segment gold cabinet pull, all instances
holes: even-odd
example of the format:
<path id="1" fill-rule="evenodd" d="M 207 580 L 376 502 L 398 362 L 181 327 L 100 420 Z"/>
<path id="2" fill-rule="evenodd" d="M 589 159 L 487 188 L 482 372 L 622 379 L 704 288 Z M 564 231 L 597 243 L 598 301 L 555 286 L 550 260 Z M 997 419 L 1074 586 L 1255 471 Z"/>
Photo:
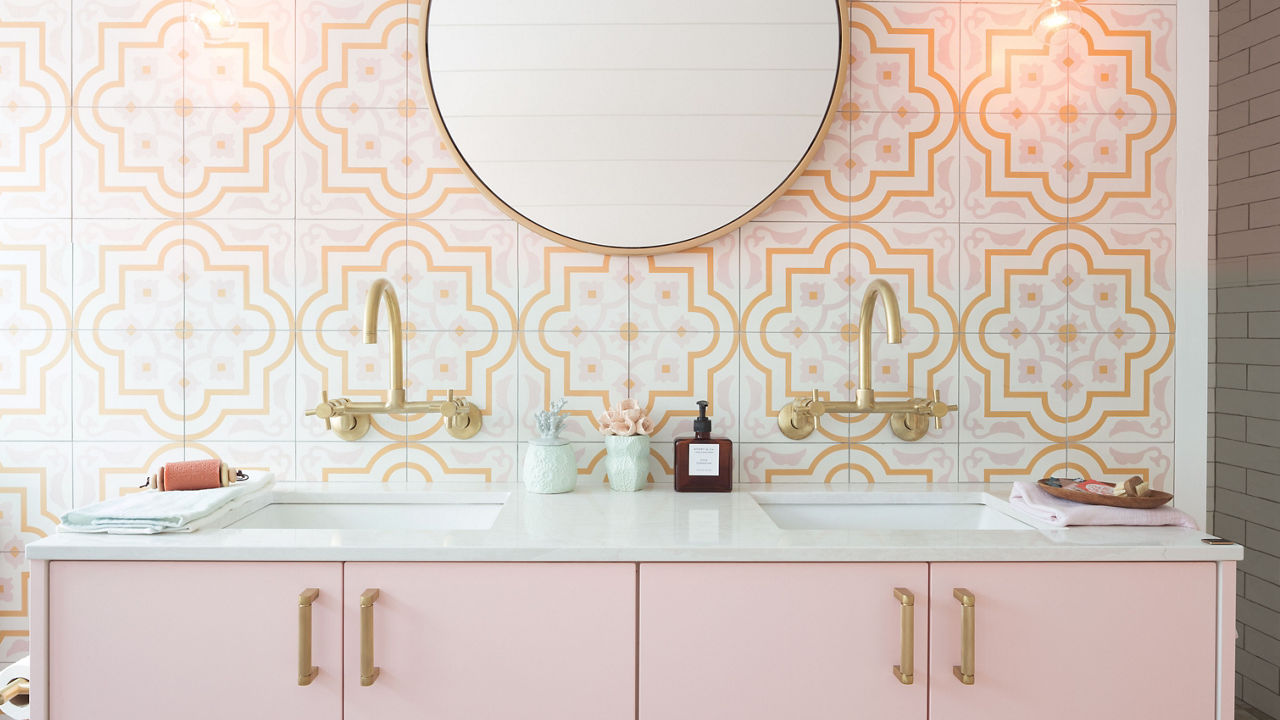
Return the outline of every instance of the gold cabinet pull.
<path id="1" fill-rule="evenodd" d="M 914 661 L 914 594 L 907 589 L 899 587 L 894 589 L 894 597 L 900 602 L 901 620 L 901 636 L 900 665 L 893 666 L 893 674 L 903 685 L 909 685 L 913 683 Z"/>
<path id="2" fill-rule="evenodd" d="M 375 666 L 373 657 L 374 649 L 374 604 L 380 594 L 379 588 L 365 589 L 360 598 L 360 623 L 361 643 L 360 682 L 361 686 L 372 686 L 380 673 L 380 668 Z"/>
<path id="3" fill-rule="evenodd" d="M 973 685 L 975 681 L 975 596 L 971 591 L 965 588 L 955 588 L 953 592 L 954 598 L 960 602 L 962 615 L 961 634 L 961 664 L 953 667 L 953 674 L 965 685 Z"/>
<path id="4" fill-rule="evenodd" d="M 297 682 L 299 686 L 307 686 L 318 676 L 318 667 L 311 665 L 312 651 L 312 606 L 320 591 L 316 588 L 306 588 L 300 593 L 298 601 L 298 617 L 299 621 L 298 638 L 298 673 Z"/>

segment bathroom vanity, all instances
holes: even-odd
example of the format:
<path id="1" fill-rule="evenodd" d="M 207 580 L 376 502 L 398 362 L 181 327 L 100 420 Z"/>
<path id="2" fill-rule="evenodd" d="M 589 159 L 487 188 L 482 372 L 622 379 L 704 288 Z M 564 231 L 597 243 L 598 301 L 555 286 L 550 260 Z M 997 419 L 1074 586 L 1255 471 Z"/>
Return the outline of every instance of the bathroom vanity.
<path id="1" fill-rule="evenodd" d="M 629 494 L 597 489 L 552 496 L 526 494 L 517 486 L 447 486 L 413 490 L 353 485 L 284 487 L 227 517 L 224 529 L 160 536 L 59 535 L 30 545 L 34 717 L 55 720 L 87 718 L 467 718 L 912 718 L 1231 718 L 1237 546 L 1206 546 L 1203 533 L 1177 528 L 1037 528 L 1007 508 L 1007 488 L 973 485 L 843 488 L 813 485 L 706 495 L 676 494 L 667 486 Z"/>

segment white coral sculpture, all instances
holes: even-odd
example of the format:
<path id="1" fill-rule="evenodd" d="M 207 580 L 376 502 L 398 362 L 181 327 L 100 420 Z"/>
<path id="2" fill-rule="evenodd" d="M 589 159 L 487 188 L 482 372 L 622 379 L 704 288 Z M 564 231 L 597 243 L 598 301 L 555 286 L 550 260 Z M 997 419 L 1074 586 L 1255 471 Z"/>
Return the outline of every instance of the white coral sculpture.
<path id="1" fill-rule="evenodd" d="M 599 419 L 600 430 L 604 436 L 614 435 L 619 436 L 650 435 L 655 426 L 635 399 L 627 398 L 614 407 L 605 412 Z"/>
<path id="2" fill-rule="evenodd" d="M 556 440 L 563 429 L 568 414 L 561 412 L 567 403 L 567 397 L 551 402 L 549 410 L 536 412 L 535 419 L 541 439 L 548 440 Z"/>

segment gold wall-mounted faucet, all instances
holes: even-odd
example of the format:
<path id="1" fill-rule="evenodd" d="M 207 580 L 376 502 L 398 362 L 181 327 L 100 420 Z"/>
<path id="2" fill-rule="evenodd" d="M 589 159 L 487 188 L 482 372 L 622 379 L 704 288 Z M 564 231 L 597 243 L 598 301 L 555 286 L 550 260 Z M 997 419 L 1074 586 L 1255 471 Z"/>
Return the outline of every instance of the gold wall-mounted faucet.
<path id="1" fill-rule="evenodd" d="M 399 301 L 392 285 L 386 278 L 380 278 L 372 284 L 366 297 L 364 328 L 364 343 L 377 344 L 378 320 L 381 307 L 386 306 L 390 329 L 390 381 L 386 403 L 356 402 L 343 397 L 330 401 L 326 392 L 322 392 L 322 400 L 314 410 L 305 411 L 307 416 L 316 416 L 325 420 L 326 426 L 344 440 L 358 440 L 366 434 L 370 426 L 370 416 L 374 414 L 406 414 L 438 411 L 444 418 L 446 431 L 455 438 L 466 439 L 475 436 L 481 428 L 481 409 L 464 397 L 455 398 L 452 390 L 448 391 L 446 400 L 407 402 L 404 375 L 403 331 Z"/>
<path id="2" fill-rule="evenodd" d="M 887 343 L 900 344 L 902 332 L 900 312 L 896 295 L 886 280 L 878 279 L 871 282 L 864 294 L 860 309 L 858 332 L 859 384 L 853 402 L 821 400 L 817 389 L 811 391 L 811 397 L 793 400 L 782 408 L 778 416 L 779 427 L 784 435 L 791 439 L 802 439 L 812 433 L 818 425 L 818 417 L 828 412 L 849 413 L 889 413 L 892 432 L 899 438 L 910 441 L 920 440 L 927 432 L 929 420 L 933 420 L 936 428 L 941 428 L 941 420 L 950 411 L 958 411 L 958 406 L 942 403 L 939 392 L 933 391 L 933 399 L 913 398 L 905 401 L 877 402 L 872 385 L 871 329 L 877 298 L 885 308 Z"/>

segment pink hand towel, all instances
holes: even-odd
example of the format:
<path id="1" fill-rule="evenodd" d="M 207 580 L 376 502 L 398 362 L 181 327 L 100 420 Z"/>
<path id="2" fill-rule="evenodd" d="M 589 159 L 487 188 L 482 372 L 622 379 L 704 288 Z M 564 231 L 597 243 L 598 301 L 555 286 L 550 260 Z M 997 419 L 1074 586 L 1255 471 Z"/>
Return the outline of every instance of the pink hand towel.
<path id="1" fill-rule="evenodd" d="M 1121 526 L 1180 526 L 1198 530 L 1196 522 L 1191 516 L 1175 508 L 1166 506 L 1152 509 L 1136 509 L 1078 503 L 1053 496 L 1031 483 L 1016 482 L 1010 494 L 1009 501 L 1012 507 L 1032 517 L 1056 526 L 1104 525 Z"/>

